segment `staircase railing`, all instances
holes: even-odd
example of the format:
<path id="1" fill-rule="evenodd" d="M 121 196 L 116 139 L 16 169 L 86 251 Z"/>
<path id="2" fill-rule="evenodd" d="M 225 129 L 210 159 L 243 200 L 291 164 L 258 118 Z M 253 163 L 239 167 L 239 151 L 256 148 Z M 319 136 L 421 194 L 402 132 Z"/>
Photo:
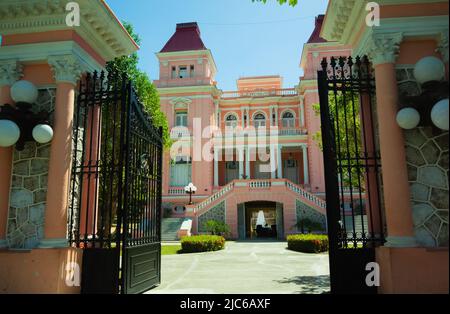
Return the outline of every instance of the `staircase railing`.
<path id="1" fill-rule="evenodd" d="M 221 189 L 205 200 L 199 203 L 194 209 L 196 212 L 206 207 L 232 190 L 234 189 L 234 182 L 231 182 L 231 183 L 227 185 L 223 188 Z"/>
<path id="2" fill-rule="evenodd" d="M 326 202 L 322 199 L 308 192 L 300 187 L 289 181 L 286 181 L 287 185 L 288 188 L 292 191 L 299 195 L 308 200 L 316 205 L 321 208 L 326 209 Z"/>

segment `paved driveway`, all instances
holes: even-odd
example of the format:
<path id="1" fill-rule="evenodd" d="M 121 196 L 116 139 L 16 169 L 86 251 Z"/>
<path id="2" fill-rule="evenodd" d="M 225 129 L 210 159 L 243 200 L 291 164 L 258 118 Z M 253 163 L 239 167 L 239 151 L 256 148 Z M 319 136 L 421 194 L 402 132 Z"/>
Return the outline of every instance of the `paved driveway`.
<path id="1" fill-rule="evenodd" d="M 150 294 L 162 294 L 166 293 L 177 294 L 284 294 L 302 293 L 309 294 L 329 292 L 329 277 L 328 254 L 306 254 L 288 251 L 286 242 L 227 242 L 225 250 L 211 253 L 186 254 L 162 256 L 162 282 L 160 286 L 148 292 Z"/>

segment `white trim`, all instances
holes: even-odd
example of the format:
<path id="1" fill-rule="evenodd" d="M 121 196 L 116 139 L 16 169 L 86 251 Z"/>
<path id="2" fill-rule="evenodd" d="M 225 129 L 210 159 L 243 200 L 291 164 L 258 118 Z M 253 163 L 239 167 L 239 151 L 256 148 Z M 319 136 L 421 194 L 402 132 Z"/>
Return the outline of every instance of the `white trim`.
<path id="1" fill-rule="evenodd" d="M 92 72 L 95 71 L 100 71 L 104 68 L 89 54 L 76 43 L 72 41 L 64 41 L 62 42 L 27 44 L 12 46 L 7 46 L 1 47 L 0 54 L 0 60 L 13 59 L 23 63 L 35 63 L 39 61 L 46 63 L 49 57 L 72 55 L 79 58 L 84 71 Z"/>

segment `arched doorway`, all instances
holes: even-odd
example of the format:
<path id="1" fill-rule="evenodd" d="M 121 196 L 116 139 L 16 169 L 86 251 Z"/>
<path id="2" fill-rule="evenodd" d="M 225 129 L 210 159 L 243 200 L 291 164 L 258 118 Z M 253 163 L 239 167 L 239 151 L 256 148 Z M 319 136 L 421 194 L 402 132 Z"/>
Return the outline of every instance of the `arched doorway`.
<path id="1" fill-rule="evenodd" d="M 284 235 L 283 204 L 275 202 L 263 201 L 254 201 L 250 202 L 244 203 L 238 205 L 238 232 L 240 240 L 283 239 Z"/>

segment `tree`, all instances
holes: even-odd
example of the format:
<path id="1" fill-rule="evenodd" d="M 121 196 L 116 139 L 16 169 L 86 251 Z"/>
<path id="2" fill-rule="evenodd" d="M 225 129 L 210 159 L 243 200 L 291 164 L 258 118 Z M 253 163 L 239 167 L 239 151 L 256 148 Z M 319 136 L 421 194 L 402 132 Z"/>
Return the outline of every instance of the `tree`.
<path id="1" fill-rule="evenodd" d="M 168 123 L 166 118 L 160 107 L 160 99 L 157 90 L 146 73 L 138 68 L 139 57 L 136 52 L 128 56 L 123 56 L 107 63 L 106 68 L 108 72 L 126 73 L 131 81 L 141 102 L 143 105 L 144 109 L 152 118 L 153 122 L 156 127 L 163 127 L 163 138 L 166 148 L 170 146 L 170 139 Z M 142 42 L 138 34 L 136 34 L 133 27 L 130 23 L 124 22 L 123 24 L 125 28 L 138 45 Z"/>
<path id="2" fill-rule="evenodd" d="M 275 0 L 282 5 L 288 2 L 290 6 L 296 6 L 298 2 L 298 0 Z M 268 1 L 266 0 L 252 0 L 253 2 L 257 1 L 255 2 L 261 2 L 265 3 Z"/>
<path id="3" fill-rule="evenodd" d="M 362 142 L 359 100 L 353 95 L 347 94 L 344 95 L 330 95 L 329 108 L 331 117 L 334 122 L 335 135 L 337 156 L 340 161 L 337 166 L 340 179 L 345 187 L 360 187 L 364 189 L 364 172 L 361 168 L 361 161 L 354 157 L 359 157 L 363 154 Z M 323 151 L 322 140 L 322 133 L 319 131 L 312 135 L 314 140 L 319 147 Z M 317 116 L 320 116 L 320 104 L 315 104 L 312 106 Z"/>

